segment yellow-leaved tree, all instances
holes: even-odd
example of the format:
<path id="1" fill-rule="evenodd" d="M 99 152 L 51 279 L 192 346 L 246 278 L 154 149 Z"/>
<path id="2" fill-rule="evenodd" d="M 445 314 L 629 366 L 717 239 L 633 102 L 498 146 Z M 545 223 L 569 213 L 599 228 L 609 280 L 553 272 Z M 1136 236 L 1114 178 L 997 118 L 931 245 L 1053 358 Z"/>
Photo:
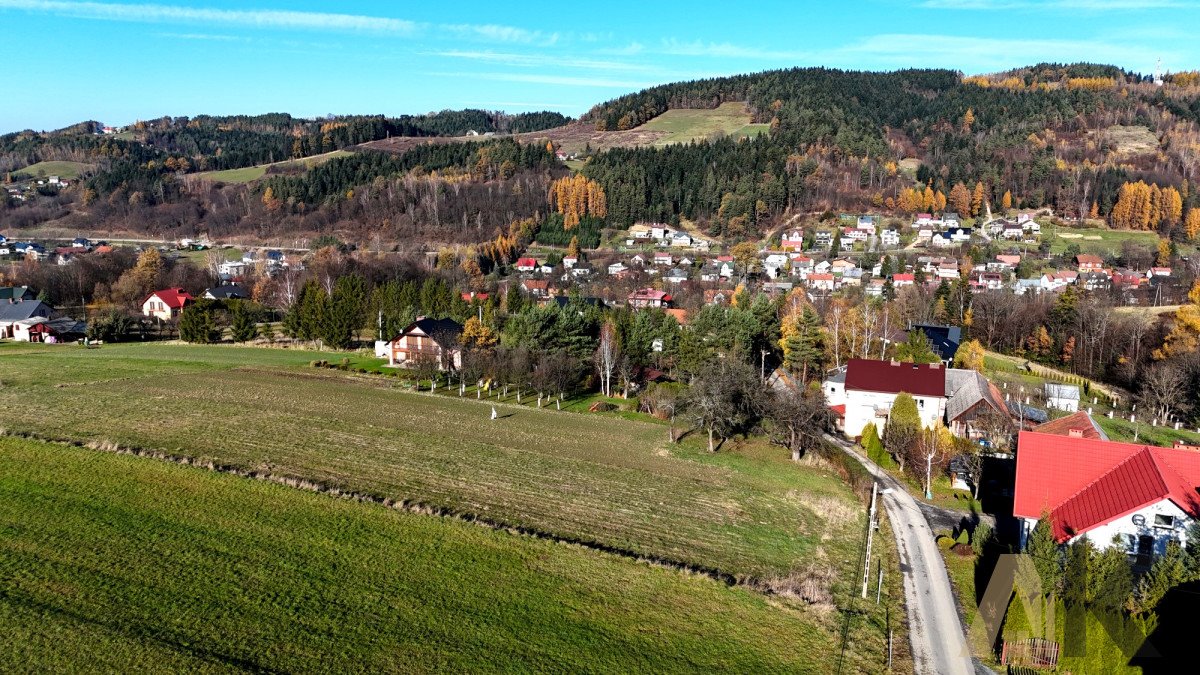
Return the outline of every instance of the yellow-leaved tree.
<path id="1" fill-rule="evenodd" d="M 1200 281 L 1196 281 L 1188 296 L 1189 302 L 1180 307 L 1174 314 L 1172 331 L 1167 335 L 1162 346 L 1153 352 L 1153 357 L 1159 360 L 1168 358 L 1178 355 L 1194 353 L 1200 348 Z"/>
<path id="2" fill-rule="evenodd" d="M 1190 208 L 1184 221 L 1184 228 L 1187 235 L 1190 239 L 1197 239 L 1200 235 L 1200 208 Z"/>

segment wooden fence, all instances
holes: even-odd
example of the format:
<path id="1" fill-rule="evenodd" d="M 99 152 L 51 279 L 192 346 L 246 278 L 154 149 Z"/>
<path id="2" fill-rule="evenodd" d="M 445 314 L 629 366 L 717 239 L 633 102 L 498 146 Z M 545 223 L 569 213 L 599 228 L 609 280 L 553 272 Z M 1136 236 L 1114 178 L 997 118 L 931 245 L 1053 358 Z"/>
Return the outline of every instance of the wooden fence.
<path id="1" fill-rule="evenodd" d="M 1059 643 L 1040 638 L 1032 638 L 1013 642 L 1005 641 L 1002 648 L 1001 663 L 1010 666 L 1010 673 L 1023 671 L 1021 667 L 1039 669 L 1052 669 L 1057 666 L 1060 648 Z"/>

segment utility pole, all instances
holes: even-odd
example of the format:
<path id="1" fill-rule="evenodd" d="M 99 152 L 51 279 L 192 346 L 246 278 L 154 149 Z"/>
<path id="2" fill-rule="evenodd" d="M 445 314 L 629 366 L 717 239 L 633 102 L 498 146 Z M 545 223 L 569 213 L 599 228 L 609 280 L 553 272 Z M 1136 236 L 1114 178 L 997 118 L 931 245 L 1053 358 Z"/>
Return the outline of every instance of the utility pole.
<path id="1" fill-rule="evenodd" d="M 873 482 L 872 489 L 872 495 L 869 513 L 868 530 L 866 546 L 866 554 L 864 557 L 864 568 L 861 597 L 865 599 L 868 591 L 871 551 L 873 540 L 873 535 L 876 525 L 875 520 L 876 514 L 877 484 Z"/>

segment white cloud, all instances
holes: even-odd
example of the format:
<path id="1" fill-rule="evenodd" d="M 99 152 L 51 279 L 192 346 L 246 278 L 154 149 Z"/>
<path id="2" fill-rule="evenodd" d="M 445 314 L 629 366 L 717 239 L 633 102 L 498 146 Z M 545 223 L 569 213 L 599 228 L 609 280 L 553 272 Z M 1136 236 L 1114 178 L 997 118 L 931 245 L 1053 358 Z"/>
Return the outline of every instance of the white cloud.
<path id="1" fill-rule="evenodd" d="M 1042 62 L 1069 62 L 1088 61 L 1114 63 L 1134 69 L 1151 67 L 1157 57 L 1183 59 L 1178 52 L 1161 50 L 1137 44 L 1095 40 L 1043 39 L 1029 38 L 987 38 L 923 34 L 881 34 L 822 53 L 827 65 L 861 64 L 866 56 L 876 68 L 927 67 L 945 67 L 970 72 L 990 72 Z"/>
<path id="2" fill-rule="evenodd" d="M 534 67 L 555 66 L 567 68 L 613 71 L 651 71 L 655 68 L 640 64 L 556 55 L 501 53 L 485 51 L 446 50 L 448 51 L 430 52 L 429 55 L 443 57 L 481 61 L 519 67 Z"/>
<path id="3" fill-rule="evenodd" d="M 201 23 L 263 28 L 369 31 L 407 35 L 416 32 L 420 26 L 414 22 L 400 19 L 350 14 L 277 10 L 231 10 L 183 7 L 154 4 L 116 4 L 89 2 L 66 2 L 55 0 L 0 0 L 0 8 L 15 9 L 69 16 L 78 18 L 142 22 L 174 22 Z"/>
<path id="4" fill-rule="evenodd" d="M 624 89 L 630 90 L 646 88 L 656 83 L 628 81 L 599 77 L 564 76 L 545 74 L 451 72 L 431 73 L 431 75 L 443 77 L 455 77 L 496 81 L 542 84 L 561 86 L 571 86 L 601 88 Z"/>
<path id="5" fill-rule="evenodd" d="M 157 4 L 134 4 L 87 2 L 68 2 L 60 0 L 0 0 L 0 9 L 18 10 L 84 19 L 150 23 L 182 23 L 216 25 L 247 28 L 344 32 L 348 31 L 407 37 L 433 32 L 434 36 L 507 43 L 552 45 L 559 40 L 558 34 L 494 24 L 455 24 L 433 25 L 397 18 L 356 14 L 279 10 L 232 10 L 197 7 L 185 7 Z"/>

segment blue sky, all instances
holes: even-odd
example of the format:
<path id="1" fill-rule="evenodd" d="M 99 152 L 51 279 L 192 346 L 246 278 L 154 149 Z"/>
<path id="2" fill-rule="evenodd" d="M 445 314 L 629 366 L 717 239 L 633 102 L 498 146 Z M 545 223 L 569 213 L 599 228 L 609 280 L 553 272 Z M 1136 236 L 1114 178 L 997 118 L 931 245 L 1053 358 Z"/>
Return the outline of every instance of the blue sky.
<path id="1" fill-rule="evenodd" d="M 200 0 L 150 3 L 110 1 L 0 0 L 0 32 L 4 81 L 0 88 L 0 133 L 24 128 L 49 129 L 90 118 L 115 125 L 165 115 L 289 112 L 301 116 L 347 113 L 399 114 L 468 107 L 518 111 L 550 109 L 577 116 L 599 101 L 656 83 L 798 65 L 884 70 L 908 67 L 946 67 L 972 74 L 1046 61 L 1104 61 L 1149 74 L 1160 57 L 1167 71 L 1200 68 L 1200 43 L 1189 38 L 1187 26 L 1200 26 L 1200 3 L 1177 0 L 876 0 L 850 3 L 756 2 L 645 1 L 622 8 L 601 3 L 541 2 L 282 2 L 275 0 Z"/>

